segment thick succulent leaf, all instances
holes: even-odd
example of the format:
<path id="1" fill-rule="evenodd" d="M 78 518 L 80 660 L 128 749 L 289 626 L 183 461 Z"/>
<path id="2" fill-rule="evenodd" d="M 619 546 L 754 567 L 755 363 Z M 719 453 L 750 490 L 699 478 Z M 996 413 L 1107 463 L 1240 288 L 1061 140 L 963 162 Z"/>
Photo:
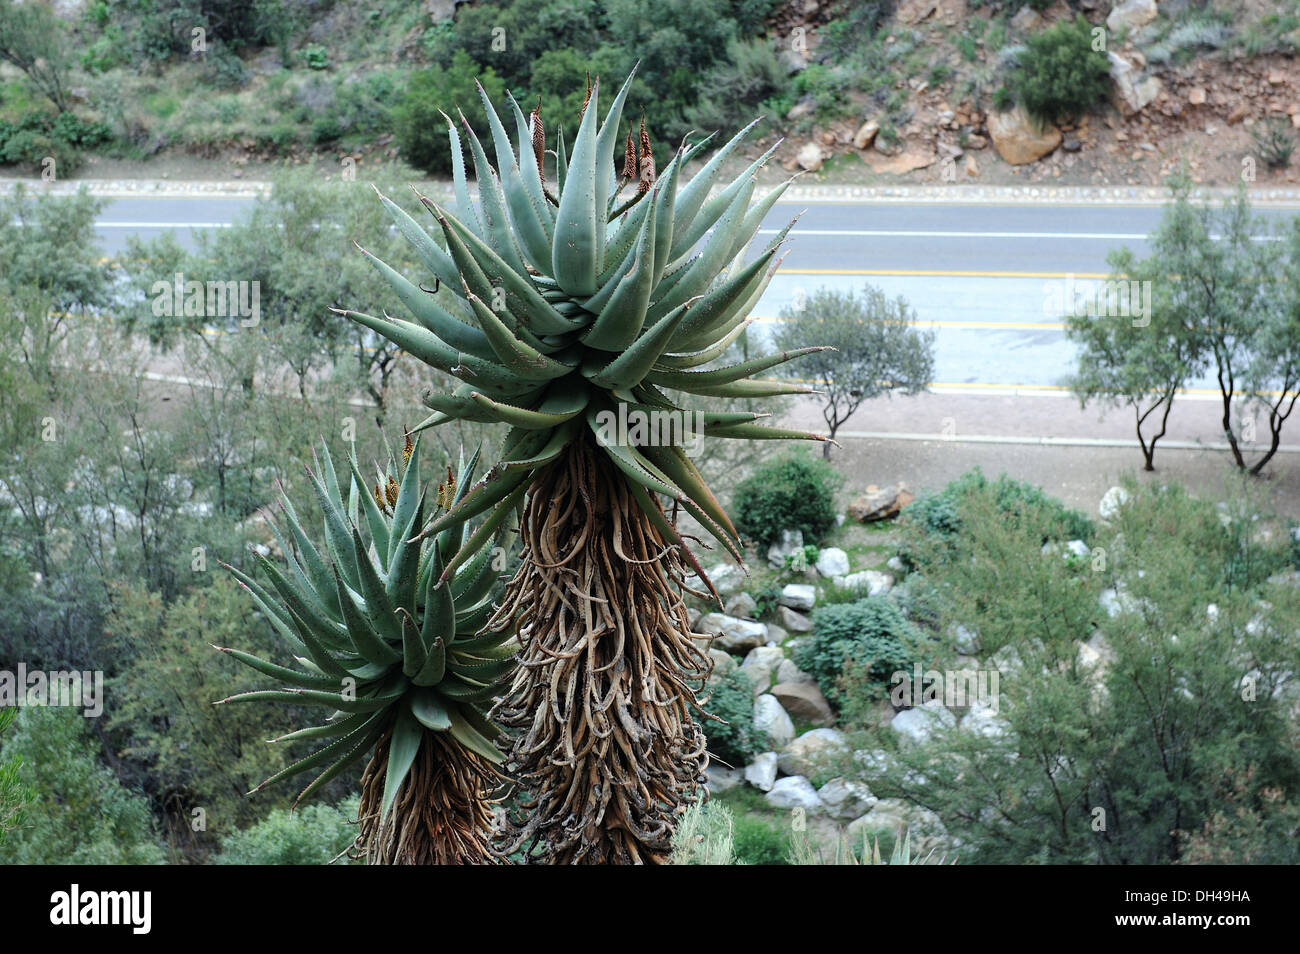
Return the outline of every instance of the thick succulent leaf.
<path id="1" fill-rule="evenodd" d="M 405 306 L 422 326 L 432 333 L 452 350 L 467 352 L 481 358 L 492 358 L 492 351 L 482 331 L 463 323 L 440 306 L 430 294 L 421 290 L 377 257 L 358 245 L 358 249 L 362 252 L 394 291 Z"/>
<path id="2" fill-rule="evenodd" d="M 687 255 L 697 242 L 729 211 L 736 195 L 745 188 L 747 183 L 755 179 L 758 172 L 766 163 L 779 145 L 779 141 L 757 159 L 727 187 L 704 203 L 687 228 L 680 225 L 674 235 L 672 249 L 670 253 L 672 261 Z"/>
<path id="3" fill-rule="evenodd" d="M 790 361 L 807 354 L 828 350 L 826 346 L 814 346 L 757 357 L 737 364 L 704 371 L 655 371 L 648 377 L 655 385 L 698 394 L 697 387 L 710 388 L 738 381 L 760 372 Z"/>
<path id="4" fill-rule="evenodd" d="M 514 234 L 507 215 L 504 197 L 500 183 L 485 154 L 476 134 L 461 113 L 461 121 L 465 128 L 471 148 L 480 198 L 480 220 L 483 227 L 482 237 L 496 253 L 516 274 L 526 276 L 527 271 L 515 241 Z"/>
<path id="5" fill-rule="evenodd" d="M 381 665 L 388 665 L 399 661 L 402 657 L 374 629 L 374 625 L 367 614 L 363 613 L 356 602 L 360 597 L 355 595 L 336 572 L 336 583 L 345 622 L 357 652 L 369 662 Z M 400 630 L 396 638 L 400 643 Z"/>
<path id="6" fill-rule="evenodd" d="M 571 367 L 545 355 L 513 333 L 491 308 L 475 295 L 469 294 L 468 299 L 502 367 L 522 381 L 530 382 L 549 381 L 567 374 L 571 371 Z"/>
<path id="7" fill-rule="evenodd" d="M 497 531 L 504 525 L 527 490 L 528 481 L 520 481 L 517 487 L 498 504 L 496 508 L 484 521 L 461 549 L 449 562 L 443 572 L 442 577 L 444 581 L 450 579 L 459 567 L 490 540 Z M 521 470 L 516 472 L 527 477 L 532 477 L 532 470 Z"/>
<path id="8" fill-rule="evenodd" d="M 457 205 L 458 216 L 476 235 L 483 236 L 482 226 L 470 197 L 464 162 L 464 157 L 459 134 L 455 123 L 444 111 L 442 114 L 448 125 L 448 129 L 453 168 L 453 189 Z"/>
<path id="9" fill-rule="evenodd" d="M 400 706 L 397 712 L 388 744 L 387 765 L 381 807 L 381 823 L 387 819 L 402 783 L 406 778 L 417 755 L 423 739 L 424 728 L 410 712 L 409 706 Z"/>
<path id="10" fill-rule="evenodd" d="M 584 113 L 574 145 L 570 174 L 566 175 L 559 198 L 552 255 L 552 273 L 562 289 L 573 296 L 588 296 L 597 292 L 597 276 L 601 270 L 604 251 L 604 204 L 599 203 L 597 167 L 597 111 L 599 78 L 593 84 L 588 108 Z"/>
<path id="11" fill-rule="evenodd" d="M 683 354 L 667 354 L 662 356 L 656 366 L 668 370 L 686 370 L 706 364 L 722 356 L 745 332 L 754 319 L 745 319 L 713 345 L 700 351 Z M 692 311 L 698 310 L 699 304 Z M 682 330 L 678 328 L 679 336 Z"/>
<path id="12" fill-rule="evenodd" d="M 805 394 L 814 393 L 813 389 L 808 388 L 788 380 L 774 379 L 746 379 L 727 384 L 709 387 L 701 386 L 693 386 L 689 393 L 702 396 L 734 398 L 757 398 L 791 394 Z M 654 378 L 653 372 L 649 377 Z M 665 385 L 671 387 L 675 385 Z"/>
<path id="13" fill-rule="evenodd" d="M 373 718 L 373 714 L 365 713 L 354 713 L 341 718 L 335 718 L 321 725 L 308 727 L 293 731 L 268 741 L 274 743 L 322 738 L 334 738 L 347 735 Z"/>
<path id="14" fill-rule="evenodd" d="M 824 442 L 828 439 L 820 434 L 789 429 L 774 428 L 756 424 L 735 424 L 737 425 L 706 427 L 704 432 L 709 436 L 725 438 L 753 440 L 767 439 L 784 440 L 808 440 Z"/>
<path id="15" fill-rule="evenodd" d="M 678 337 L 671 343 L 674 351 L 683 348 L 685 342 L 694 342 L 707 337 L 717 328 L 725 324 L 747 301 L 750 295 L 763 279 L 764 272 L 775 251 L 771 250 L 730 275 L 706 294 L 679 329 Z"/>
<path id="16" fill-rule="evenodd" d="M 739 534 L 729 517 L 695 466 L 679 445 L 644 447 L 642 452 L 689 497 L 720 526 L 727 530 L 734 541 L 739 542 Z"/>
<path id="17" fill-rule="evenodd" d="M 306 673 L 266 661 L 250 653 L 230 648 L 213 646 L 219 651 L 266 675 L 300 688 L 328 689 L 337 687 L 337 680 Z"/>
<path id="18" fill-rule="evenodd" d="M 449 254 L 435 242 L 432 236 L 398 205 L 384 195 L 376 188 L 377 193 L 384 207 L 402 235 L 410 243 L 421 262 L 439 281 L 454 288 L 458 280 L 458 272 Z"/>
<path id="19" fill-rule="evenodd" d="M 368 736 L 375 718 L 372 716 L 346 735 L 326 745 L 304 758 L 293 763 L 262 782 L 252 790 L 251 794 L 261 790 L 274 783 L 327 763 L 343 755 L 362 739 Z"/>
<path id="20" fill-rule="evenodd" d="M 468 749 L 496 764 L 503 764 L 504 758 L 492 742 L 467 721 L 463 711 L 469 707 L 455 706 L 449 710 L 451 725 L 449 731 L 454 738 Z"/>
<path id="21" fill-rule="evenodd" d="M 635 386 L 650 373 L 655 364 L 668 347 L 673 335 L 695 301 L 689 301 L 680 305 L 670 314 L 647 331 L 622 354 L 591 376 L 592 382 L 606 388 L 629 389 Z"/>
<path id="22" fill-rule="evenodd" d="M 368 530 L 377 552 L 386 553 L 390 551 L 390 537 L 388 523 L 371 493 L 367 492 L 362 494 L 362 507 L 365 513 Z M 359 469 L 354 450 L 348 457 L 353 481 L 364 489 L 367 484 Z"/>
<path id="23" fill-rule="evenodd" d="M 714 182 L 723 165 L 731 154 L 760 120 L 755 119 L 734 135 L 732 139 L 715 153 L 701 170 L 679 191 L 675 207 L 674 231 L 684 236 L 690 229 Z M 695 238 L 685 244 L 685 248 L 691 248 L 709 226 L 705 226 L 695 234 Z M 672 256 L 680 255 L 680 250 Z M 674 238 L 674 246 L 678 245 Z"/>
<path id="24" fill-rule="evenodd" d="M 601 213 L 598 220 L 597 239 L 602 247 L 602 261 L 597 262 L 596 273 L 603 267 L 603 245 L 605 237 L 604 222 L 610 199 L 611 181 L 614 176 L 614 157 L 616 145 L 621 142 L 621 125 L 622 113 L 628 91 L 636 72 L 636 66 L 629 73 L 624 83 L 615 97 L 607 113 L 596 139 L 593 171 L 596 187 L 595 207 Z M 593 102 L 590 106 L 593 112 L 596 93 L 594 87 L 592 92 Z"/>
<path id="25" fill-rule="evenodd" d="M 681 279 L 666 293 L 656 299 L 647 316 L 647 321 L 653 322 L 689 298 L 705 292 L 729 260 L 730 249 L 737 238 L 756 181 L 750 178 L 738 189 L 713 233 L 706 242 L 702 251 L 694 259 Z"/>
<path id="26" fill-rule="evenodd" d="M 319 790 L 364 756 L 383 731 L 383 724 L 377 719 L 360 738 L 335 762 L 312 781 L 296 798 L 294 802 L 295 806 Z"/>
<path id="27" fill-rule="evenodd" d="M 430 522 L 421 533 L 421 537 L 437 534 L 449 526 L 457 526 L 490 509 L 507 497 L 518 487 L 526 482 L 531 475 L 528 471 L 515 471 L 507 472 L 494 467 L 466 496 L 459 504 Z M 541 437 L 544 432 L 531 432 Z"/>
<path id="28" fill-rule="evenodd" d="M 433 731 L 444 731 L 450 728 L 450 719 L 447 708 L 434 689 L 422 687 L 409 695 L 411 712 L 417 721 L 426 728 Z"/>
<path id="29" fill-rule="evenodd" d="M 438 636 L 429 644 L 426 660 L 422 668 L 412 679 L 413 686 L 427 687 L 439 684 L 443 681 L 445 672 L 446 652 L 446 645 L 443 636 Z"/>
<path id="30" fill-rule="evenodd" d="M 598 317 L 581 340 L 589 347 L 618 352 L 631 345 L 641 333 L 648 311 L 654 280 L 654 250 L 656 230 L 656 216 L 652 202 L 637 243 L 631 268 L 613 288 L 612 292 L 606 300 L 597 304 L 600 294 L 588 301 L 587 308 L 600 308 Z"/>
<path id="31" fill-rule="evenodd" d="M 539 430 L 552 428 L 580 414 L 588 402 L 588 395 L 584 387 L 569 385 L 562 379 L 554 387 L 563 389 L 563 393 L 549 394 L 538 409 L 528 409 L 494 401 L 485 395 L 475 393 L 470 397 L 484 410 L 492 414 L 495 421 L 523 428 Z"/>
<path id="32" fill-rule="evenodd" d="M 719 607 L 722 607 L 722 600 L 715 587 L 705 572 L 691 549 L 685 542 L 673 524 L 669 522 L 647 489 L 638 482 L 629 482 L 629 488 L 640 507 L 660 533 L 664 539 L 678 547 L 680 553 L 701 580 L 705 582 Z"/>

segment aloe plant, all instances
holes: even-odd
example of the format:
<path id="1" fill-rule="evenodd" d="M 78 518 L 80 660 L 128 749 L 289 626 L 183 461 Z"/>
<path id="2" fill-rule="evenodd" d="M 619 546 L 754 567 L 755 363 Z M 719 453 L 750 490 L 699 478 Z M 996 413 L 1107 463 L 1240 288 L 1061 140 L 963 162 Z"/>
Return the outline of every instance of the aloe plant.
<path id="1" fill-rule="evenodd" d="M 379 197 L 433 279 L 433 292 L 369 256 L 414 320 L 342 312 L 462 383 L 448 394 L 431 388 L 422 397 L 432 413 L 416 430 L 459 419 L 508 425 L 500 458 L 451 510 L 430 518 L 420 535 L 430 535 L 480 514 L 509 512 L 526 495 L 521 531 L 523 562 L 489 628 L 519 634 L 522 665 L 494 715 L 518 731 L 508 761 L 529 798 L 509 821 L 504 849 L 555 862 L 663 862 L 670 851 L 671 831 L 701 783 L 707 762 L 694 693 L 710 666 L 688 625 L 682 590 L 718 595 L 676 525 L 678 508 L 695 518 L 738 562 L 743 558 L 738 532 L 681 445 L 686 438 L 769 439 L 821 437 L 763 425 L 762 414 L 694 408 L 690 397 L 754 397 L 807 391 L 794 383 L 753 377 L 815 348 L 804 348 L 714 368 L 747 326 L 749 313 L 775 272 L 789 225 L 750 260 L 745 252 L 785 184 L 755 202 L 756 176 L 775 146 L 714 193 L 723 164 L 736 154 L 752 124 L 717 151 L 691 179 L 684 170 L 708 140 L 681 146 L 658 175 L 648 135 L 621 134 L 630 76 L 599 121 L 600 79 L 591 84 L 571 150 L 561 130 L 550 153 L 539 109 L 527 116 L 512 99 L 514 141 L 484 94 L 495 168 L 474 131 L 460 118 L 477 181 L 478 201 L 471 199 L 460 130 L 449 120 L 456 212 L 421 196 L 436 223 L 441 243 L 388 198 Z M 620 433 L 609 425 L 617 421 L 670 421 L 677 438 Z M 554 191 L 545 178 L 547 154 L 555 156 Z M 472 546 L 442 569 L 448 577 Z M 691 570 L 709 593 L 688 587 Z"/>
<path id="2" fill-rule="evenodd" d="M 272 525 L 287 562 L 287 572 L 267 557 L 259 558 L 269 589 L 241 570 L 227 566 L 291 651 L 287 666 L 233 648 L 215 647 L 286 687 L 242 693 L 220 702 L 266 701 L 322 708 L 331 713 L 321 724 L 296 730 L 271 741 L 318 740 L 316 750 L 260 784 L 254 791 L 311 769 L 319 772 L 297 798 L 302 801 L 371 753 L 363 775 L 357 854 L 375 863 L 486 863 L 496 859 L 490 848 L 490 799 L 500 783 L 498 733 L 483 711 L 500 681 L 514 669 L 515 644 L 503 633 L 479 634 L 492 609 L 490 592 L 501 568 L 486 540 L 499 545 L 505 514 L 477 529 L 474 548 L 453 575 L 444 571 L 470 540 L 467 523 L 452 522 L 436 537 L 412 540 L 431 513 L 440 513 L 463 499 L 473 478 L 478 455 L 438 485 L 433 500 L 420 480 L 418 439 L 407 439 L 401 466 L 391 460 L 370 490 L 353 454 L 346 484 L 341 484 L 326 447 L 308 476 L 324 517 L 323 548 L 313 543 L 286 494 L 280 501 L 290 540 Z"/>

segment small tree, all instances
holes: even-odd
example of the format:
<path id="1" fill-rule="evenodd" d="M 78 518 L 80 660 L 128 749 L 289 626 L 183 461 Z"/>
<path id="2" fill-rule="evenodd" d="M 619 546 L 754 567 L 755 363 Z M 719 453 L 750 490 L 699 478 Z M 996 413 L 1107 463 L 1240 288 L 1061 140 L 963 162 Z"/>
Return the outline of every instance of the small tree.
<path id="1" fill-rule="evenodd" d="M 822 391 L 823 413 L 832 441 L 841 425 L 867 400 L 897 390 L 910 395 L 924 391 L 933 377 L 933 352 L 934 332 L 917 329 L 915 312 L 903 298 L 890 299 L 880 288 L 867 284 L 861 296 L 852 291 L 840 292 L 825 288 L 818 289 L 809 296 L 803 308 L 787 308 L 782 311 L 783 320 L 774 334 L 775 347 L 783 351 L 794 350 L 813 340 L 833 348 L 800 358 L 799 374 L 816 378 Z M 829 460 L 831 443 L 827 441 L 822 451 Z"/>
<path id="2" fill-rule="evenodd" d="M 1025 51 L 1018 57 L 1010 82 L 1012 90 L 1031 116 L 1040 121 L 1049 122 L 1064 114 L 1080 115 L 1104 99 L 1109 88 L 1109 62 L 1106 52 L 1094 48 L 1092 29 L 1086 20 L 1080 17 L 1072 22 L 1063 21 L 1027 38 Z"/>
<path id="3" fill-rule="evenodd" d="M 72 48 L 64 26 L 46 4 L 34 2 L 17 3 L 12 0 L 0 0 L 0 59 L 10 63 L 23 72 L 37 91 L 51 101 L 60 113 L 67 111 L 70 105 L 66 77 L 72 63 Z"/>
<path id="4" fill-rule="evenodd" d="M 1136 434 L 1143 453 L 1145 471 L 1153 471 L 1156 443 L 1166 435 L 1168 418 L 1177 392 L 1191 377 L 1196 358 L 1195 350 L 1168 307 L 1168 288 L 1161 275 L 1154 271 L 1149 262 L 1137 262 L 1131 250 L 1124 248 L 1110 254 L 1111 275 L 1105 287 L 1122 291 L 1130 304 L 1146 288 L 1151 289 L 1151 310 L 1143 319 L 1131 315 L 1098 314 L 1098 309 L 1082 313 L 1068 306 L 1065 318 L 1067 335 L 1079 348 L 1076 372 L 1068 381 L 1083 407 L 1094 401 L 1115 407 L 1130 407 L 1134 413 Z"/>

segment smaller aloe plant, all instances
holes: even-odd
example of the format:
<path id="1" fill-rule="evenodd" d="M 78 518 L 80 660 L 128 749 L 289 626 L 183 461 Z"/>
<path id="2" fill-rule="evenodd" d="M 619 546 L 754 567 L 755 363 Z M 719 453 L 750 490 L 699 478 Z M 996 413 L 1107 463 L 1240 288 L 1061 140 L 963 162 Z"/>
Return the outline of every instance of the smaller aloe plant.
<path id="1" fill-rule="evenodd" d="M 301 772 L 323 769 L 296 799 L 305 799 L 374 749 L 363 779 L 358 854 L 380 863 L 467 863 L 491 861 L 489 801 L 500 780 L 496 730 L 483 713 L 502 679 L 514 670 L 515 643 L 501 634 L 478 634 L 492 610 L 491 590 L 501 567 L 496 559 L 509 510 L 501 510 L 471 534 L 465 522 L 452 523 L 435 536 L 414 540 L 432 511 L 450 510 L 473 484 L 478 455 L 438 484 L 432 502 L 419 477 L 418 440 L 407 437 L 400 467 L 392 459 L 370 490 L 352 453 L 346 501 L 327 447 L 307 473 L 324 516 L 324 550 L 312 543 L 286 495 L 279 499 L 294 546 L 272 525 L 288 565 L 288 572 L 264 556 L 260 561 L 271 590 L 236 568 L 228 567 L 291 650 L 295 666 L 284 666 L 235 649 L 216 647 L 287 687 L 242 693 L 220 701 L 267 701 L 326 708 L 331 713 L 322 724 L 300 729 L 271 741 L 322 740 L 320 748 L 258 785 L 253 792 Z"/>

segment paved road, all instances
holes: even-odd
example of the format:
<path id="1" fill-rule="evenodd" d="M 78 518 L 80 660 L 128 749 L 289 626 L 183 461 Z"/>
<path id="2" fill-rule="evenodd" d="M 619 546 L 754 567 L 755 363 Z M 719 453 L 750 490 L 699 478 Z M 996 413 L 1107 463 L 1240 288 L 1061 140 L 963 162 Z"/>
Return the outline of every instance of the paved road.
<path id="1" fill-rule="evenodd" d="M 939 389 L 1054 392 L 1073 367 L 1073 349 L 1061 330 L 1061 313 L 1050 301 L 1066 299 L 1068 286 L 1079 300 L 1087 301 L 1089 284 L 1105 277 L 1107 252 L 1123 244 L 1144 251 L 1145 237 L 1159 221 L 1159 208 L 1132 206 L 813 204 L 803 210 L 783 266 L 756 309 L 759 333 L 801 294 L 822 286 L 850 289 L 871 281 L 892 295 L 902 295 L 913 305 L 920 321 L 936 329 L 936 385 Z M 98 223 L 108 254 L 121 252 L 129 234 L 151 238 L 173 229 L 184 244 L 192 245 L 192 230 L 224 227 L 249 210 L 250 198 L 130 198 L 113 200 Z M 778 203 L 763 225 L 769 236 L 802 209 L 791 203 Z M 1192 393 L 1213 387 L 1210 380 L 1192 382 Z"/>

